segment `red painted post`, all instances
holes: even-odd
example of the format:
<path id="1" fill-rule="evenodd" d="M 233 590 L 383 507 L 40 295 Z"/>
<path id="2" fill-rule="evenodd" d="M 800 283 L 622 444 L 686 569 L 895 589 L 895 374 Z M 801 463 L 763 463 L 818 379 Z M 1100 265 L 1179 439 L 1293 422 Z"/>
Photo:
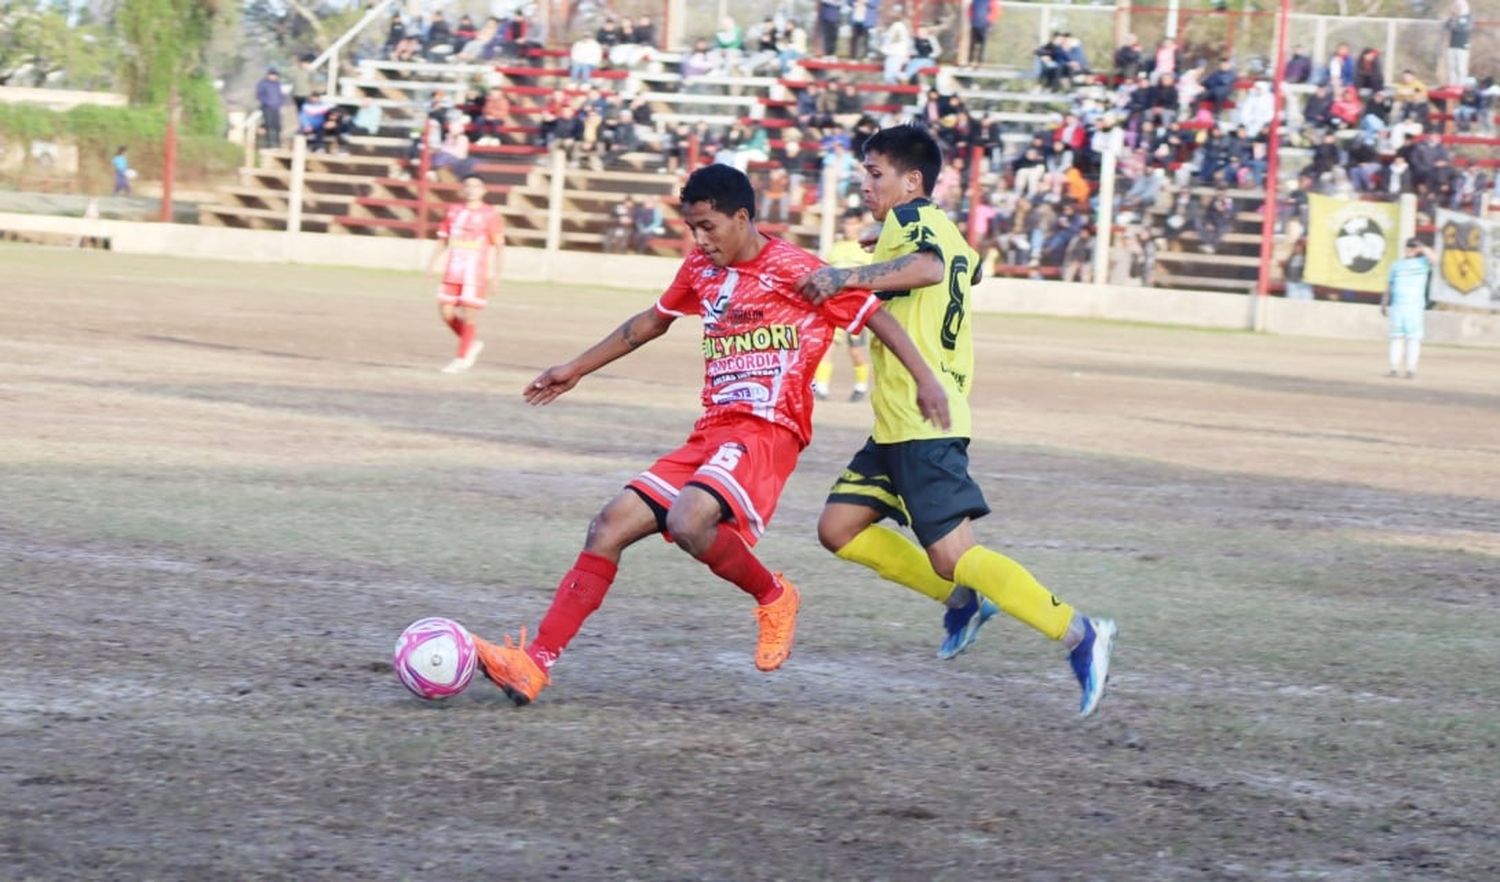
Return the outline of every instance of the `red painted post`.
<path id="1" fill-rule="evenodd" d="M 431 169 L 430 129 L 437 123 L 429 119 L 422 134 L 417 186 L 418 202 L 417 239 L 426 240 L 428 233 L 429 174 Z"/>
<path id="2" fill-rule="evenodd" d="M 178 144 L 177 121 L 179 110 L 179 104 L 175 85 L 171 91 L 168 104 L 164 142 L 163 170 L 162 175 L 162 192 L 159 216 L 160 222 L 169 223 L 173 221 L 173 188 Z"/>
<path id="3" fill-rule="evenodd" d="M 1289 25 L 1290 0 L 1280 0 L 1277 30 L 1278 34 L 1273 81 L 1274 110 L 1268 133 L 1266 186 L 1268 194 L 1263 210 L 1257 290 L 1258 297 L 1268 296 L 1271 276 L 1271 260 L 1275 220 L 1279 203 L 1279 146 L 1280 124 L 1284 110 L 1284 84 Z"/>
<path id="4" fill-rule="evenodd" d="M 982 193 L 980 168 L 984 149 L 975 144 L 971 149 L 969 160 L 969 207 L 967 229 L 967 237 L 971 245 L 977 248 L 983 231 L 980 228 Z"/>

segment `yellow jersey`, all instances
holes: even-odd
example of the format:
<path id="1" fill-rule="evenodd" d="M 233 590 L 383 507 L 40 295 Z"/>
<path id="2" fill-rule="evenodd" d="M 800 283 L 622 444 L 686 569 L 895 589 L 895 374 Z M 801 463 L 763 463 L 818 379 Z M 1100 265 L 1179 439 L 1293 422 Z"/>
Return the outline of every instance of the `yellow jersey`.
<path id="1" fill-rule="evenodd" d="M 842 239 L 833 244 L 827 256 L 827 262 L 834 267 L 847 268 L 867 265 L 873 262 L 873 256 L 871 252 L 865 250 L 857 241 Z"/>
<path id="2" fill-rule="evenodd" d="M 876 338 L 870 344 L 876 379 L 871 399 L 875 415 L 874 442 L 884 444 L 924 439 L 971 436 L 971 417 L 968 398 L 973 378 L 974 358 L 971 329 L 967 320 L 971 287 L 979 274 L 979 256 L 944 212 L 927 199 L 920 198 L 889 210 L 873 255 L 873 262 L 880 263 L 925 250 L 940 257 L 945 274 L 941 282 L 912 290 L 876 292 L 888 312 L 898 320 L 947 393 L 952 425 L 947 431 L 924 420 L 916 405 L 916 383 L 900 361 Z"/>

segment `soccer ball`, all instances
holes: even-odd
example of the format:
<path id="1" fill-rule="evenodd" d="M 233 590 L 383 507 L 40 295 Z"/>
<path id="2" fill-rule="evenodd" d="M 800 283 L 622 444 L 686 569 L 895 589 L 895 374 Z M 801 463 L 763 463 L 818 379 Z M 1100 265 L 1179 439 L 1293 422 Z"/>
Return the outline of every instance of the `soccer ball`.
<path id="1" fill-rule="evenodd" d="M 477 657 L 473 638 L 463 625 L 453 620 L 440 617 L 430 617 L 418 620 L 407 627 L 396 641 L 393 664 L 396 675 L 403 685 L 420 698 L 433 700 L 451 697 L 463 691 L 472 679 L 476 669 Z"/>

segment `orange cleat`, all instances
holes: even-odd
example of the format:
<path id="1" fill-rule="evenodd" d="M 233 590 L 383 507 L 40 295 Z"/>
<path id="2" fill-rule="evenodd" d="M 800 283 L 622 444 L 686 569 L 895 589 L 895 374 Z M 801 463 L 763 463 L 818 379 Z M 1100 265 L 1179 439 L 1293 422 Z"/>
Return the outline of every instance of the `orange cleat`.
<path id="1" fill-rule="evenodd" d="M 759 628 L 759 634 L 755 660 L 756 667 L 760 670 L 769 672 L 777 669 L 784 663 L 791 653 L 795 635 L 796 619 L 800 606 L 800 595 L 798 589 L 779 572 L 774 576 L 783 589 L 781 596 L 770 604 L 758 606 L 756 612 Z"/>
<path id="2" fill-rule="evenodd" d="M 517 706 L 529 704 L 549 683 L 548 674 L 523 650 L 526 640 L 526 630 L 522 627 L 518 644 L 505 634 L 503 646 L 483 640 L 477 636 L 473 638 L 481 671 L 510 697 Z"/>

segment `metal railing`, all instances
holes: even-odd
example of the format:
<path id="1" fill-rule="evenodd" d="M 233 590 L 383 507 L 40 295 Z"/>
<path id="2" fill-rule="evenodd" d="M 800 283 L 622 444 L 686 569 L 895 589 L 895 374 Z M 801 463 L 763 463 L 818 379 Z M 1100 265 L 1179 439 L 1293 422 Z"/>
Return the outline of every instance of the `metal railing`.
<path id="1" fill-rule="evenodd" d="M 320 54 L 311 64 L 311 72 L 315 75 L 320 68 L 327 64 L 327 94 L 332 101 L 338 95 L 339 59 L 341 50 L 375 21 L 385 15 L 392 7 L 397 5 L 397 0 L 378 0 L 361 19 Z"/>

